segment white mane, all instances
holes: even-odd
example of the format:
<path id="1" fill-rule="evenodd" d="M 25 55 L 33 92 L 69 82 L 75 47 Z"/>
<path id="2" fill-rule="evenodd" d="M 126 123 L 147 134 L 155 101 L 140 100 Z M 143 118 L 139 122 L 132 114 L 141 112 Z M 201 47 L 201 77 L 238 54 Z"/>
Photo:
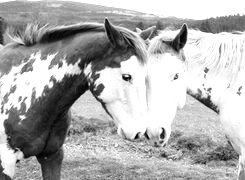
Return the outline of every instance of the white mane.
<path id="1" fill-rule="evenodd" d="M 208 68 L 216 76 L 220 75 L 226 77 L 231 86 L 233 85 L 237 78 L 238 74 L 245 66 L 245 32 L 234 33 L 230 33 L 224 32 L 218 34 L 206 33 L 196 30 L 189 30 L 188 35 L 188 39 L 187 44 L 184 49 L 186 57 L 187 62 L 190 66 L 192 64 L 198 65 L 201 69 Z"/>

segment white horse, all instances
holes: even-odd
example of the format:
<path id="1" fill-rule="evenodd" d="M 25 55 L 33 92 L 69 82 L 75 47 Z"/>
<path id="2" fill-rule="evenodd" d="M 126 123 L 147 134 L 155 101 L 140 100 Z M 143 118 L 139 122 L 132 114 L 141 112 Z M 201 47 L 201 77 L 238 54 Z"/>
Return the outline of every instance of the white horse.
<path id="1" fill-rule="evenodd" d="M 185 57 L 183 51 L 183 49 L 187 40 L 187 26 L 183 25 L 181 29 L 178 33 L 173 39 L 169 40 L 162 41 L 161 37 L 156 37 L 149 42 L 148 53 L 149 57 L 148 58 L 147 67 L 149 83 L 148 98 L 148 113 L 152 120 L 149 123 L 148 128 L 146 132 L 150 139 L 157 136 L 160 133 L 154 134 L 150 132 L 159 132 L 163 131 L 165 133 L 161 133 L 159 142 L 163 147 L 169 139 L 171 132 L 171 125 L 173 120 L 174 120 L 177 108 L 181 108 L 184 106 L 186 99 L 186 76 Z"/>
<path id="2" fill-rule="evenodd" d="M 187 92 L 202 103 L 219 114 L 223 126 L 226 134 L 231 142 L 234 148 L 239 154 L 239 162 L 238 179 L 245 179 L 245 109 L 244 111 L 245 103 L 245 90 L 244 92 L 245 84 L 245 33 L 243 32 L 214 34 L 206 33 L 196 30 L 189 30 L 187 43 L 184 49 L 186 58 L 185 63 L 187 70 L 186 75 L 187 73 Z M 164 31 L 156 38 L 160 39 L 164 45 L 165 41 L 173 38 L 177 32 L 175 31 Z"/>

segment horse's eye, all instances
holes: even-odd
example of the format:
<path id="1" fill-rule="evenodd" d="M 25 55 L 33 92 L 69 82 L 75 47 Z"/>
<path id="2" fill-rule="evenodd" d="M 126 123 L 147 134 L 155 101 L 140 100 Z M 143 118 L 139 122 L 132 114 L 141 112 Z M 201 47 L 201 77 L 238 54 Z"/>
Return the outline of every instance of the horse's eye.
<path id="1" fill-rule="evenodd" d="M 174 80 L 178 79 L 179 78 L 179 74 L 177 73 L 176 73 L 173 79 Z"/>
<path id="2" fill-rule="evenodd" d="M 123 74 L 122 77 L 123 80 L 126 81 L 131 81 L 132 80 L 132 76 L 129 74 Z"/>

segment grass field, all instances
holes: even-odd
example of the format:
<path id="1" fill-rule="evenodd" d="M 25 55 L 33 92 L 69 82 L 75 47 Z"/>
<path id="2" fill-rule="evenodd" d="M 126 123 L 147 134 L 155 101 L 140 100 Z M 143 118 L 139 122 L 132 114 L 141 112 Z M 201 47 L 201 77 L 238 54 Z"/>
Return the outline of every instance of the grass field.
<path id="1" fill-rule="evenodd" d="M 90 179 L 188 179 L 236 179 L 236 171 L 237 155 L 233 150 L 227 141 L 220 125 L 217 115 L 188 96 L 187 104 L 184 109 L 179 111 L 173 125 L 173 131 L 168 145 L 163 148 L 153 146 L 148 142 L 130 142 L 122 139 L 117 135 L 115 126 L 108 116 L 100 106 L 88 92 L 72 106 L 73 121 L 64 147 L 65 151 L 65 157 L 62 170 L 62 179 L 67 180 Z M 30 158 L 19 163 L 17 167 L 15 179 L 21 180 L 26 179 L 41 179 L 41 173 L 39 165 L 34 158 Z"/>

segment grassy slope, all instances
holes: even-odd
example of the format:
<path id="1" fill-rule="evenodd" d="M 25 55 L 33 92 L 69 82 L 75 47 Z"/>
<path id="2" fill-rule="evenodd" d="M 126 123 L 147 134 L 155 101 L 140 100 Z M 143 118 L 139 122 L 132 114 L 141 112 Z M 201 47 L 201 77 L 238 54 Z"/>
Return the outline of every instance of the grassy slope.
<path id="1" fill-rule="evenodd" d="M 73 123 L 65 145 L 65 158 L 62 171 L 62 175 L 63 179 L 75 180 L 82 179 L 235 179 L 236 175 L 236 158 L 231 158 L 226 161 L 215 160 L 215 147 L 226 147 L 227 143 L 216 115 L 189 97 L 188 103 L 184 109 L 178 112 L 177 117 L 173 125 L 173 133 L 168 146 L 164 148 L 154 147 L 147 143 L 143 142 L 129 142 L 121 139 L 116 133 L 116 128 L 112 122 L 108 121 L 109 117 L 104 112 L 98 103 L 93 99 L 88 92 L 86 95 L 79 99 L 72 108 L 73 116 Z M 39 166 L 36 162 L 34 157 L 23 161 L 18 165 L 16 179 L 41 179 Z M 212 159 L 208 160 L 211 155 Z M 231 149 L 231 154 L 234 153 Z"/>

